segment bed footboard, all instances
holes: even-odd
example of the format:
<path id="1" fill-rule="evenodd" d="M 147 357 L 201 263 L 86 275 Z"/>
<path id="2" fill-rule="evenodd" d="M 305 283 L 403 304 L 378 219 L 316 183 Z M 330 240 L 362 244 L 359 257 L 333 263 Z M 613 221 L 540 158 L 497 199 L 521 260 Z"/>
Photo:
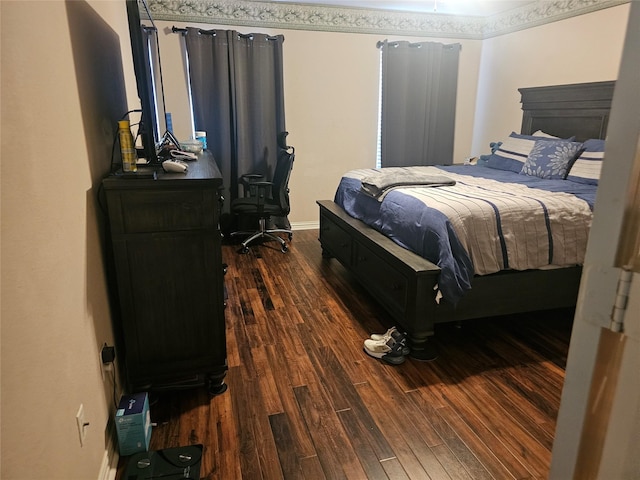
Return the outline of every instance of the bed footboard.
<path id="1" fill-rule="evenodd" d="M 541 310 L 575 306 L 581 277 L 581 266 L 547 270 L 507 271 L 474 278 L 472 288 L 456 306 L 444 301 L 437 303 L 435 290 L 440 270 L 437 266 L 423 258 L 401 247 L 380 233 L 349 215 L 333 201 L 324 200 L 317 202 L 320 208 L 320 240 L 324 257 L 338 259 L 378 301 L 387 311 L 398 325 L 408 334 L 411 344 L 411 357 L 422 360 L 434 359 L 436 355 L 435 347 L 427 340 L 434 334 L 434 324 L 445 322 Z"/>
<path id="2" fill-rule="evenodd" d="M 401 328 L 409 334 L 412 357 L 427 360 L 435 357 L 435 351 L 427 341 L 434 332 L 434 317 L 428 313 L 435 301 L 435 287 L 440 269 L 434 264 L 396 244 L 391 240 L 358 220 L 348 216 L 334 201 L 317 201 L 320 208 L 320 240 L 324 258 L 335 258 L 356 277 L 389 313 Z"/>

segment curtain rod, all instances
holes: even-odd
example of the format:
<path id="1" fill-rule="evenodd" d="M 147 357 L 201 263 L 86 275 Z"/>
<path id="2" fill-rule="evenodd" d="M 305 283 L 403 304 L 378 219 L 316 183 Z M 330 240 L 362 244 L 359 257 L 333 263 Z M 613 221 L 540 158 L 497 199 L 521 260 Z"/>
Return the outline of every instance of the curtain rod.
<path id="1" fill-rule="evenodd" d="M 390 42 L 386 41 L 378 41 L 375 48 L 382 49 L 386 42 L 387 46 L 396 47 L 402 42 L 400 41 L 396 41 Z M 408 43 L 408 47 L 421 48 L 423 44 L 430 43 L 441 43 L 439 42 L 420 42 L 416 43 Z M 460 43 L 456 43 L 452 44 L 442 44 L 444 48 L 452 49 L 457 47 L 460 51 L 462 49 Z"/>
<path id="2" fill-rule="evenodd" d="M 174 26 L 172 26 L 172 33 L 186 34 L 189 30 L 186 28 L 182 28 Z M 198 33 L 200 34 L 216 36 L 218 31 L 214 30 L 210 30 L 198 29 Z"/>

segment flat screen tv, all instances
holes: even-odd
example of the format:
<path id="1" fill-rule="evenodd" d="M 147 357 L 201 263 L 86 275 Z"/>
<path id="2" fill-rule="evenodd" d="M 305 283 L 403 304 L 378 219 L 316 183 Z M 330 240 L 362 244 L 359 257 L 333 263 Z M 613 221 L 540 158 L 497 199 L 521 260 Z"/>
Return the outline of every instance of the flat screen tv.
<path id="1" fill-rule="evenodd" d="M 161 139 L 161 132 L 166 132 L 166 118 L 158 42 L 157 30 L 150 14 L 146 0 L 125 0 L 128 20 L 134 68 L 138 95 L 141 105 L 141 113 L 137 133 L 142 146 L 142 156 L 150 163 L 158 163 L 157 147 Z M 144 11 L 144 18 L 140 15 Z M 136 133 L 134 128 L 134 137 Z"/>

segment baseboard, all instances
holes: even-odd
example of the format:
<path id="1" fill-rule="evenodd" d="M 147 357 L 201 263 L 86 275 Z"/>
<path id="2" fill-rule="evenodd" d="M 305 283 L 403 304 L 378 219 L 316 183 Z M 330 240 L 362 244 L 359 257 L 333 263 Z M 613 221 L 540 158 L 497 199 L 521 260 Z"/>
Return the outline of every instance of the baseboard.
<path id="1" fill-rule="evenodd" d="M 319 221 L 311 221 L 309 222 L 297 222 L 291 223 L 291 229 L 295 231 L 296 230 L 302 230 L 319 229 Z"/>
<path id="2" fill-rule="evenodd" d="M 119 460 L 119 454 L 116 448 L 116 443 L 114 430 L 110 425 L 107 429 L 107 434 L 106 449 L 103 456 L 102 462 L 97 480 L 116 480 L 117 468 Z"/>
<path id="3" fill-rule="evenodd" d="M 117 453 L 113 451 L 111 456 L 108 451 L 105 451 L 103 458 L 102 463 L 98 477 L 98 480 L 115 480 L 117 473 L 117 468 L 119 457 Z"/>

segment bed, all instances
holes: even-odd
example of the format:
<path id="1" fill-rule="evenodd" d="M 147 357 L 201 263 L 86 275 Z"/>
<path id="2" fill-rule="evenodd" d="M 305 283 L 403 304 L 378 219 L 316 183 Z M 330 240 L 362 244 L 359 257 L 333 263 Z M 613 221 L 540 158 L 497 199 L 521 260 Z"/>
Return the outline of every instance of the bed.
<path id="1" fill-rule="evenodd" d="M 318 201 L 320 212 L 320 239 L 323 257 L 336 259 L 361 283 L 409 336 L 412 357 L 425 361 L 437 356 L 431 338 L 438 323 L 541 310 L 575 306 L 597 182 L 592 165 L 601 165 L 614 81 L 519 89 L 523 113 L 520 134 L 513 132 L 495 144 L 482 166 L 423 167 L 409 172 L 368 169 L 345 172 L 334 199 Z M 493 197 L 481 199 L 486 212 L 493 210 L 503 222 L 495 205 L 515 194 L 508 187 L 530 192 L 528 202 L 544 213 L 537 220 L 553 248 L 544 251 L 554 268 L 528 260 L 511 260 L 511 252 L 524 241 L 515 239 L 505 247 L 506 233 L 494 248 L 500 258 L 485 262 L 470 245 L 474 243 L 459 235 L 464 228 L 448 217 L 426 234 L 412 234 L 411 228 L 403 233 L 394 220 L 415 215 L 399 200 L 430 205 L 448 195 L 467 196 L 490 190 Z M 535 162 L 534 148 L 549 149 L 551 144 L 572 150 L 565 155 L 573 157 L 564 171 L 555 171 L 548 163 L 541 173 Z M 450 234 L 453 255 L 434 248 L 432 239 L 440 239 L 445 233 Z M 553 226 L 556 217 L 580 217 L 574 227 Z M 556 236 L 565 229 L 570 232 L 566 240 Z M 437 212 L 429 217 L 441 217 L 447 213 Z M 559 254 L 566 244 L 572 247 Z M 422 220 L 425 214 L 415 213 Z"/>

